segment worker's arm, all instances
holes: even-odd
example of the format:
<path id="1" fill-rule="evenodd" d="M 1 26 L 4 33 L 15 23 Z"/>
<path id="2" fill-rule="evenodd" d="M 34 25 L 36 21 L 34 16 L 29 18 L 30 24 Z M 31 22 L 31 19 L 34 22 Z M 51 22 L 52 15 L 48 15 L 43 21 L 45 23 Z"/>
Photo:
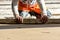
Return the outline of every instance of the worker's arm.
<path id="1" fill-rule="evenodd" d="M 16 15 L 17 14 L 19 17 L 18 6 L 18 0 L 13 0 L 13 9 Z"/>
<path id="2" fill-rule="evenodd" d="M 22 22 L 23 19 L 22 18 L 19 14 L 18 9 L 18 0 L 14 0 L 12 1 L 13 3 L 13 9 L 15 13 L 16 19 L 18 19 L 18 21 Z"/>
<path id="3" fill-rule="evenodd" d="M 46 8 L 45 1 L 44 0 L 40 0 L 40 4 L 41 3 L 44 15 L 47 15 Z"/>

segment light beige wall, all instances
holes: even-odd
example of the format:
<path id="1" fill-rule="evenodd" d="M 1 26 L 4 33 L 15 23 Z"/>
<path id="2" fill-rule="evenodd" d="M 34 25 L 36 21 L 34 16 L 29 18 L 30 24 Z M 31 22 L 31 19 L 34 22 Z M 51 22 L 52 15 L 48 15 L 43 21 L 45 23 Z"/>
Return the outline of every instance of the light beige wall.
<path id="1" fill-rule="evenodd" d="M 9 0 L 0 0 L 0 17 L 1 15 L 0 19 L 2 19 L 14 17 L 12 11 L 11 2 L 13 1 Z"/>

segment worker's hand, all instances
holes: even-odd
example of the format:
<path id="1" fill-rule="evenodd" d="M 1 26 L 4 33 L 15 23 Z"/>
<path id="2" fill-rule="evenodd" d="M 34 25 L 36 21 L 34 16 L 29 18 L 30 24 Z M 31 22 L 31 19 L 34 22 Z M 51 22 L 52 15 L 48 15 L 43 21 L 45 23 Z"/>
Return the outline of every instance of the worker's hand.
<path id="1" fill-rule="evenodd" d="M 23 23 L 23 18 L 20 16 L 16 16 L 17 22 L 19 23 Z"/>

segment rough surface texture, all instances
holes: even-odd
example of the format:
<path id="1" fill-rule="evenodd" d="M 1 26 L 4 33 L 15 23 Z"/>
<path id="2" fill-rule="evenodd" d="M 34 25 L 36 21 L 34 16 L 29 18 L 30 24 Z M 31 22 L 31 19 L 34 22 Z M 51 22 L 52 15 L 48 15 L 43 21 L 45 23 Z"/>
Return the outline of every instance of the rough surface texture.
<path id="1" fill-rule="evenodd" d="M 15 19 L 0 19 L 0 24 L 3 23 L 15 24 L 17 23 Z M 42 23 L 34 19 L 24 19 L 23 23 Z M 60 19 L 49 19 L 47 23 L 49 24 L 52 23 L 52 24 L 55 23 L 59 24 L 60 23 Z"/>
<path id="2" fill-rule="evenodd" d="M 51 27 L 51 25 L 47 27 L 45 27 L 45 26 L 47 26 L 46 24 L 44 27 L 40 26 L 40 28 L 14 28 L 13 30 L 11 27 L 10 29 L 0 29 L 0 40 L 60 40 L 60 26 L 59 27 L 56 26 L 56 23 L 54 27 Z M 5 28 L 8 28 L 4 26 Z M 13 26 L 10 26 L 13 27 Z M 33 26 L 30 26 L 33 27 Z M 7 24 L 8 25 L 8 24 Z M 59 25 L 60 25 L 60 24 Z M 19 27 L 20 27 L 20 26 Z M 29 26 L 28 26 L 29 27 Z M 36 26 L 37 27 L 37 26 Z M 1 28 L 1 27 L 0 28 Z"/>

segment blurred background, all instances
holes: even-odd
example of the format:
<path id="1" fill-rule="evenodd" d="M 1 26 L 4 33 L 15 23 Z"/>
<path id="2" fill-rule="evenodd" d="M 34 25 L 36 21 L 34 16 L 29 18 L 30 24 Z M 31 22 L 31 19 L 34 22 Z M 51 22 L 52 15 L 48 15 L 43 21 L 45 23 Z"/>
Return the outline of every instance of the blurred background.
<path id="1" fill-rule="evenodd" d="M 0 0 L 0 23 L 16 23 L 14 19 L 15 19 L 15 17 L 12 10 L 12 0 Z M 45 0 L 46 7 L 51 14 L 49 17 L 49 22 L 55 22 L 60 23 L 59 21 L 60 19 L 60 0 Z M 48 15 L 49 15 L 49 14 L 48 13 Z"/>

